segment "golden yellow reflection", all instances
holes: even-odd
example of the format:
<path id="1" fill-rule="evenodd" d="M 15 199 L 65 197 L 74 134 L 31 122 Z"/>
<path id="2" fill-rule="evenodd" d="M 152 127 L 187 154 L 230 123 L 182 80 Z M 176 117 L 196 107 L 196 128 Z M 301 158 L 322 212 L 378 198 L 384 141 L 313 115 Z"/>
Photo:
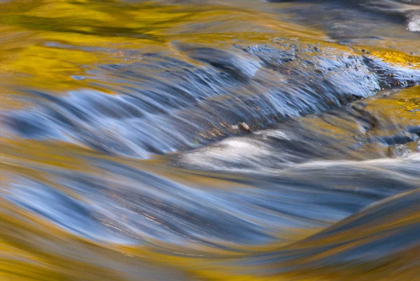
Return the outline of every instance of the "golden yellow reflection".
<path id="1" fill-rule="evenodd" d="M 282 19 L 274 13 L 221 4 L 182 4 L 172 1 L 168 4 L 145 1 L 39 0 L 17 0 L 0 2 L 0 108 L 7 110 L 25 107 L 26 103 L 20 97 L 28 95 L 28 91 L 39 90 L 60 95 L 76 89 L 97 89 L 109 94 L 116 93 L 106 86 L 107 78 L 101 76 L 101 83 L 95 83 L 98 78 L 91 74 L 102 65 L 119 64 L 134 64 L 142 61 L 142 53 L 167 53 L 174 57 L 185 55 L 175 47 L 178 42 L 224 46 L 244 42 L 255 44 L 270 43 L 275 37 L 283 37 L 302 45 L 317 44 L 329 50 L 332 59 L 337 52 L 374 57 L 391 64 L 412 69 L 420 69 L 420 57 L 397 50 L 362 45 L 351 47 L 333 42 L 325 31 L 294 24 Z M 352 227 L 345 231 L 313 240 L 309 237 L 324 232 L 324 228 L 285 228 L 283 233 L 277 237 L 280 242 L 257 245 L 234 245 L 220 242 L 225 249 L 194 244 L 176 245 L 148 238 L 136 245 L 130 245 L 85 239 L 55 223 L 49 222 L 1 198 L 1 279 L 6 281 L 23 280 L 167 280 L 176 279 L 265 281 L 263 280 L 326 280 L 359 281 L 385 280 L 412 281 L 419 280 L 420 273 L 417 265 L 420 250 L 417 246 L 401 252 L 378 264 L 361 264 L 337 269 L 330 265 L 317 265 L 316 261 L 328 258 L 385 237 L 391 232 L 420 222 L 420 210 L 411 209 L 388 215 L 381 224 Z M 99 178 L 108 178 L 107 172 L 91 164 L 90 159 L 115 160 L 113 156 L 101 154 L 76 142 L 71 144 L 53 141 L 1 137 L 0 182 L 13 185 L 18 178 L 25 177 L 48 184 L 68 196 L 82 200 L 77 194 L 59 183 L 59 177 L 50 177 L 55 173 L 92 173 Z M 170 166 L 164 156 L 145 161 L 120 157 L 118 163 L 137 168 L 192 187 L 223 190 L 250 187 L 241 182 L 244 178 L 237 175 L 223 175 L 178 169 Z M 393 118 L 394 123 L 416 126 L 420 125 L 420 87 L 414 87 L 385 98 L 377 97 L 366 101 L 365 109 L 382 118 Z M 260 270 L 256 264 L 244 265 L 237 261 L 251 259 L 264 254 L 275 254 L 279 251 L 316 249 L 334 245 L 334 247 L 316 254 L 283 263 L 279 262 L 262 263 Z M 320 119 L 309 117 L 302 122 L 309 122 L 320 129 L 323 134 L 349 139 L 354 137 L 353 131 L 359 130 L 357 124 L 342 119 L 339 127 Z M 204 139 L 225 137 L 225 133 L 215 127 L 205 132 L 196 132 Z M 297 268 L 284 273 L 275 271 L 285 265 Z M 9 187 L 0 191 L 6 198 L 10 192 Z M 377 133 L 382 128 L 373 128 L 371 134 Z M 302 266 L 314 262 L 313 266 Z"/>

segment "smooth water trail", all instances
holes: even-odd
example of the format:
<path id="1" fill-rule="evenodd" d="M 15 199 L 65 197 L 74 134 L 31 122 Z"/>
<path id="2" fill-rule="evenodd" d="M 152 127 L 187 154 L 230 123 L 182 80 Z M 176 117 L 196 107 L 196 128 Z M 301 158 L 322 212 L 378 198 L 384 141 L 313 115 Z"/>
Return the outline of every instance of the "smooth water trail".
<path id="1" fill-rule="evenodd" d="M 262 129 L 293 116 L 300 116 L 332 109 L 358 99 L 375 95 L 379 90 L 392 87 L 404 87 L 414 85 L 420 81 L 420 71 L 416 69 L 395 67 L 384 63 L 373 57 L 359 55 L 351 50 L 333 50 L 339 46 L 329 45 L 325 48 L 319 44 L 311 45 L 284 39 L 275 39 L 273 43 L 251 46 L 235 46 L 229 51 L 206 47 L 191 47 L 180 45 L 180 49 L 192 59 L 205 64 L 200 66 L 158 55 L 143 55 L 142 63 L 122 66 L 115 65 L 101 66 L 104 71 L 116 74 L 116 80 L 112 87 L 119 85 L 112 95 L 93 90 L 70 91 L 67 96 L 58 97 L 51 94 L 33 90 L 28 91 L 29 98 L 35 100 L 38 105 L 32 110 L 13 111 L 3 117 L 5 128 L 9 128 L 19 137 L 74 142 L 105 152 L 146 159 L 152 154 L 159 154 L 194 148 L 241 132 L 236 124 L 246 122 L 252 130 Z"/>
<path id="2" fill-rule="evenodd" d="M 1 246 L 1 269 L 4 280 L 383 280 L 417 280 L 420 224 L 420 41 L 417 18 L 419 9 L 417 1 L 261 1 L 257 0 L 201 1 L 94 1 L 18 0 L 0 2 Z"/>

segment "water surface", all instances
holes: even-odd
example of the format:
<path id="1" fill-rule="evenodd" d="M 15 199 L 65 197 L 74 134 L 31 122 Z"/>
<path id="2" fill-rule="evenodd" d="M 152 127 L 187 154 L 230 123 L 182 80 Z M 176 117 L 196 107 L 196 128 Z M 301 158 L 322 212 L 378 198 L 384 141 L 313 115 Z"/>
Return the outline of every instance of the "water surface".
<path id="1" fill-rule="evenodd" d="M 418 268 L 420 220 L 420 45 L 418 1 L 119 1 L 18 0 L 0 2 L 0 83 L 2 239 L 1 272 L 5 280 L 405 280 L 415 280 L 420 273 Z"/>

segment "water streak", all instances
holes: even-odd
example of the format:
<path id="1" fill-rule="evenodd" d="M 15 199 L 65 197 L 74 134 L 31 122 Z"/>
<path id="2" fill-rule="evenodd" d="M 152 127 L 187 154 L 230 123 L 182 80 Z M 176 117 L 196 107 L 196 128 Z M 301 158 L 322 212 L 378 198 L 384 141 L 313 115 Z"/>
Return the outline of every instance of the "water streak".
<path id="1" fill-rule="evenodd" d="M 378 280 L 417 280 L 419 275 L 420 233 L 420 50 L 417 29 L 418 2 L 414 1 L 193 1 L 97 1 L 15 0 L 0 3 L 1 205 L 1 270 L 4 280 Z"/>

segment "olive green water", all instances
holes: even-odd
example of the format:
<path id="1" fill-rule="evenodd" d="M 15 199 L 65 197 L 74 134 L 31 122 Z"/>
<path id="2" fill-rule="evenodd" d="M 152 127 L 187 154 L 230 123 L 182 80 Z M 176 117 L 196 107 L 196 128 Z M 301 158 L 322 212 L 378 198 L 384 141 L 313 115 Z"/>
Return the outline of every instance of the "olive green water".
<path id="1" fill-rule="evenodd" d="M 406 1 L 367 2 L 351 1 L 113 1 L 24 0 L 0 2 L 1 242 L 1 280 L 370 280 L 419 280 L 420 230 L 420 34 L 416 32 L 418 3 Z"/>

